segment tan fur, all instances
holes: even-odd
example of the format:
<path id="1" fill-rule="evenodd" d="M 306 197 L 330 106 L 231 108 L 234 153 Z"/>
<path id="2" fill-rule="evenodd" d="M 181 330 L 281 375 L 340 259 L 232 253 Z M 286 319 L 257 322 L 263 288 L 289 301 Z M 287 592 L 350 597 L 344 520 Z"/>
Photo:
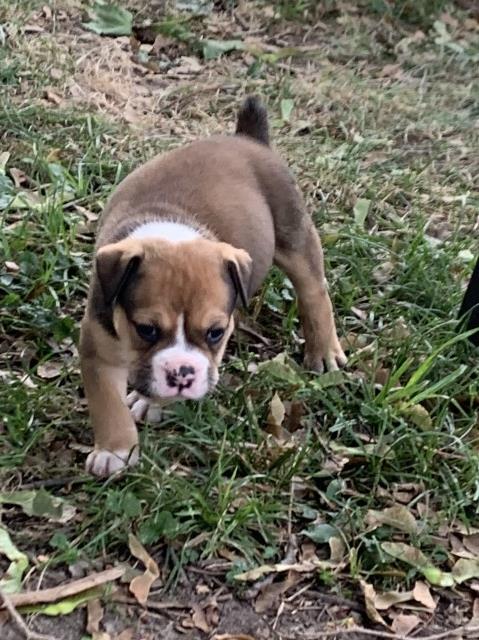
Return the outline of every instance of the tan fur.
<path id="1" fill-rule="evenodd" d="M 268 148 L 240 135 L 200 141 L 153 159 L 133 172 L 117 187 L 104 212 L 97 239 L 97 257 L 81 334 L 82 373 L 95 435 L 95 450 L 87 463 L 88 468 L 101 476 L 128 463 L 126 451 L 137 451 L 138 436 L 134 421 L 126 404 L 127 379 L 152 356 L 137 334 L 133 323 L 156 323 L 162 327 L 165 337 L 154 348 L 160 350 L 167 345 L 183 313 L 188 340 L 204 353 L 216 371 L 234 326 L 230 308 L 233 288 L 224 265 L 233 260 L 250 296 L 258 289 L 273 261 L 286 272 L 295 286 L 305 337 L 305 363 L 308 368 L 321 372 L 324 361 L 331 369 L 345 363 L 345 358 L 337 338 L 331 304 L 326 285 L 320 239 L 286 167 L 277 155 Z M 204 237 L 175 245 L 161 239 L 118 238 L 119 230 L 131 230 L 143 222 L 157 219 L 174 220 L 197 224 L 204 230 Z M 106 328 L 108 286 L 115 283 L 132 258 L 140 262 L 138 280 L 130 293 L 127 308 L 114 302 L 111 317 L 113 337 Z M 205 332 L 215 322 L 227 329 L 220 347 L 212 351 L 205 342 Z M 117 463 L 107 452 L 120 452 L 122 459 Z M 137 452 L 129 461 L 136 462 Z"/>

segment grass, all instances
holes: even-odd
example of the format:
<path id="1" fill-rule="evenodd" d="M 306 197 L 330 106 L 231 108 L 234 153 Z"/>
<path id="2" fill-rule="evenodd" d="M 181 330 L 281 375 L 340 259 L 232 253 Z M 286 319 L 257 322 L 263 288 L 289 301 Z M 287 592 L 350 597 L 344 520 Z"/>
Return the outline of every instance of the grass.
<path id="1" fill-rule="evenodd" d="M 400 538 L 423 550 L 444 568 L 449 563 L 437 543 L 441 523 L 478 525 L 477 354 L 456 331 L 456 315 L 477 242 L 473 238 L 479 201 L 473 185 L 477 177 L 477 97 L 473 90 L 473 69 L 479 55 L 477 32 L 466 30 L 462 13 L 454 13 L 457 25 L 449 40 L 439 44 L 433 27 L 417 40 L 406 23 L 378 26 L 374 13 L 342 13 L 340 23 L 327 21 L 319 42 L 328 55 L 278 64 L 263 60 L 252 75 L 239 54 L 216 64 L 215 73 L 240 77 L 236 93 L 201 94 L 179 114 L 184 130 L 231 130 L 231 116 L 243 91 L 256 89 L 266 97 L 272 118 L 275 141 L 294 169 L 324 241 L 328 276 L 341 334 L 349 350 L 349 366 L 344 373 L 310 376 L 298 367 L 302 343 L 290 284 L 275 270 L 251 306 L 249 321 L 266 341 L 239 331 L 229 350 L 222 389 L 203 402 L 179 405 L 169 411 L 161 424 L 142 429 L 143 463 L 120 479 L 101 483 L 85 476 L 81 481 L 52 489 L 77 507 L 78 517 L 60 526 L 43 521 L 32 541 L 27 518 L 11 508 L 1 516 L 19 548 L 48 557 L 37 565 L 70 563 L 81 557 L 126 558 L 128 532 L 133 531 L 161 558 L 170 586 L 180 578 L 182 567 L 223 555 L 233 559 L 228 577 L 262 563 L 280 561 L 292 531 L 304 542 L 320 538 L 323 524 L 333 526 L 344 542 L 345 570 L 323 572 L 318 580 L 346 591 L 361 577 L 381 588 L 409 587 L 420 574 L 385 555 L 381 542 Z M 55 106 L 39 99 L 41 83 L 21 89 L 22 68 L 32 74 L 32 58 L 23 54 L 21 42 L 6 41 L 9 63 L 2 71 L 2 82 L 16 89 L 5 99 L 0 118 L 7 196 L 25 193 L 3 208 L 1 221 L 0 330 L 0 404 L 2 408 L 0 472 L 4 492 L 31 482 L 82 474 L 86 447 L 91 442 L 75 347 L 86 290 L 95 220 L 113 186 L 145 156 L 183 142 L 170 131 L 177 123 L 177 103 L 168 103 L 160 118 L 171 127 L 147 136 L 110 114 L 66 104 Z M 397 501 L 400 492 L 421 525 L 415 535 L 400 534 L 389 526 L 371 528 L 364 523 L 369 509 L 381 510 Z M 283 432 L 275 437 L 266 431 L 271 400 L 276 392 L 289 411 Z M 309 19 L 302 4 L 283 3 L 286 18 Z M 294 100 L 290 124 L 281 119 L 281 99 Z M 23 171 L 28 179 L 16 188 L 10 178 L 12 168 Z M 358 198 L 368 201 L 365 220 L 354 213 Z M 48 362 L 57 368 L 51 378 L 42 377 L 40 367 Z M 194 79 L 183 87 L 186 97 L 197 95 Z M 327 558 L 327 539 L 317 543 L 318 553 Z M 64 49 L 65 68 L 73 68 L 69 50 Z M 25 19 L 32 15 L 30 5 L 23 6 Z M 378 41 L 380 28 L 389 45 Z M 53 89 L 63 91 L 64 78 Z M 18 28 L 19 16 L 8 18 Z M 283 26 L 279 17 L 271 31 Z M 273 359 L 287 351 L 285 360 Z"/>

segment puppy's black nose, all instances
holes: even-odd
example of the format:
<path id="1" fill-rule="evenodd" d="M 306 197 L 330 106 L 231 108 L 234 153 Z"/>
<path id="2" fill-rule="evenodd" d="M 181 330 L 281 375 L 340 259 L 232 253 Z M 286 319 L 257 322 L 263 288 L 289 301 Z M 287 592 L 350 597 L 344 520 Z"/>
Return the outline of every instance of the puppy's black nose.
<path id="1" fill-rule="evenodd" d="M 185 378 L 190 375 L 194 375 L 195 371 L 194 367 L 190 366 L 186 366 L 184 365 L 180 367 L 179 372 L 179 376 Z"/>
<path id="2" fill-rule="evenodd" d="M 180 392 L 183 389 L 191 387 L 193 383 L 195 374 L 195 370 L 193 366 L 181 365 L 178 371 L 177 369 L 166 371 L 166 381 L 169 387 L 178 387 Z"/>

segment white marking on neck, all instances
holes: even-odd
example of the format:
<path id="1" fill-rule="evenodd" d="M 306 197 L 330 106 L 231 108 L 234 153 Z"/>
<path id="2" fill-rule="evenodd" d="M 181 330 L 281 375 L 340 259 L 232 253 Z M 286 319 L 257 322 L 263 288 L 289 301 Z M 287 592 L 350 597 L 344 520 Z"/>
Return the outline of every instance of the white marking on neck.
<path id="1" fill-rule="evenodd" d="M 200 232 L 196 229 L 184 223 L 169 221 L 158 221 L 147 222 L 137 227 L 130 235 L 131 238 L 142 239 L 157 238 L 161 238 L 173 243 L 179 243 L 192 240 L 201 236 Z"/>

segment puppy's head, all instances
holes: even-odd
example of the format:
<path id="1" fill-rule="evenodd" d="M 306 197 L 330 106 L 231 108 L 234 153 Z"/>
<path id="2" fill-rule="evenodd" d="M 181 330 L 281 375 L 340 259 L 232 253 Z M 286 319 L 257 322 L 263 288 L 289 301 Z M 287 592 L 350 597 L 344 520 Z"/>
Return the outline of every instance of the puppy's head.
<path id="1" fill-rule="evenodd" d="M 252 264 L 249 254 L 228 244 L 202 239 L 173 244 L 160 239 L 127 239 L 102 247 L 97 253 L 96 272 L 100 285 L 105 312 L 110 314 L 112 327 L 128 356 L 131 384 L 140 393 L 153 399 L 180 398 L 199 399 L 214 387 L 218 380 L 218 368 L 234 326 L 233 313 L 238 298 L 246 305 Z"/>

